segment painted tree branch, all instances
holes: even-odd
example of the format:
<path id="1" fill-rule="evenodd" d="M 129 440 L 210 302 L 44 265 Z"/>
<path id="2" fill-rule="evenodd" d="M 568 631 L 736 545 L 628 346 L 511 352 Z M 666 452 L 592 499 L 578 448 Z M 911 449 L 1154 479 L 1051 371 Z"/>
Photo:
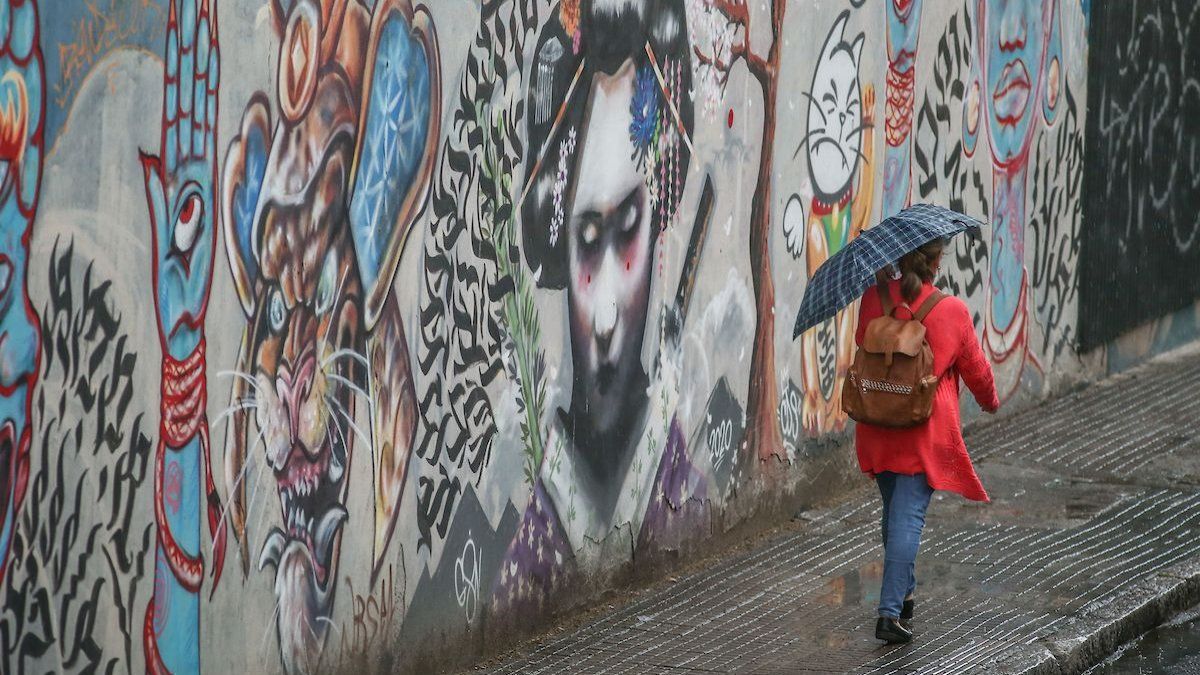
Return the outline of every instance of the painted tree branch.
<path id="1" fill-rule="evenodd" d="M 752 26 L 748 5 L 742 0 L 711 0 L 711 6 L 725 18 L 729 25 L 734 27 L 735 34 L 740 28 L 741 38 L 731 46 L 729 62 L 723 62 L 715 52 L 711 58 L 703 54 L 698 47 L 694 48 L 701 63 L 717 69 L 723 74 L 719 80 L 722 86 L 727 82 L 729 72 L 738 59 L 742 59 L 750 72 L 760 84 L 765 84 L 774 73 L 769 61 L 753 51 L 750 47 L 750 37 L 752 33 Z M 772 51 L 777 40 L 776 32 L 772 25 Z"/>
<path id="2" fill-rule="evenodd" d="M 728 81 L 731 65 L 726 63 L 716 56 L 709 56 L 702 52 L 698 47 L 693 46 L 694 54 L 702 65 L 716 70 L 718 74 L 717 83 L 723 92 Z"/>
<path id="3" fill-rule="evenodd" d="M 750 72 L 760 84 L 764 84 L 770 79 L 774 77 L 774 70 L 770 63 L 757 54 L 745 47 L 744 41 L 740 49 L 735 49 L 734 52 L 735 57 L 739 56 L 744 59 Z"/>
<path id="4" fill-rule="evenodd" d="M 744 28 L 748 35 L 750 26 L 750 18 L 748 6 L 743 0 L 712 0 L 712 6 L 727 18 L 730 23 Z"/>
<path id="5" fill-rule="evenodd" d="M 740 59 L 761 88 L 764 106 L 759 163 L 751 208 L 748 237 L 756 310 L 755 334 L 747 399 L 747 427 L 743 442 L 743 453 L 761 460 L 786 456 L 778 416 L 778 393 L 775 366 L 774 324 L 775 296 L 770 254 L 770 233 L 774 150 L 781 55 L 780 36 L 787 0 L 770 0 L 771 43 L 766 54 L 758 53 L 751 47 L 752 19 L 746 0 L 707 0 L 707 9 L 715 23 L 725 22 L 724 31 L 707 45 L 711 52 L 707 54 L 698 46 L 692 47 L 700 69 L 714 71 L 714 83 L 723 93 L 733 67 Z"/>
<path id="6" fill-rule="evenodd" d="M 786 0 L 771 0 L 771 43 L 765 59 L 748 48 L 750 26 L 746 27 L 742 57 L 762 88 L 764 112 L 760 149 L 759 169 L 751 206 L 749 241 L 750 260 L 757 267 L 752 277 L 756 303 L 756 321 L 747 404 L 747 429 L 743 444 L 747 454 L 760 460 L 786 456 L 778 416 L 778 392 L 775 368 L 774 320 L 775 310 L 775 295 L 770 253 L 770 234 L 774 149 L 781 55 L 780 33 L 786 8 Z"/>

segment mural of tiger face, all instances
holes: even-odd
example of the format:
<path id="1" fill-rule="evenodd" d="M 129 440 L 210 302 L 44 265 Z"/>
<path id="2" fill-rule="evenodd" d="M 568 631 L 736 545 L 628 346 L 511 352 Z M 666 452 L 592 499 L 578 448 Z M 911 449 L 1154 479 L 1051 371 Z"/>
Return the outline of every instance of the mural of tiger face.
<path id="1" fill-rule="evenodd" d="M 346 520 L 344 479 L 355 408 L 352 393 L 366 381 L 363 371 L 354 360 L 339 357 L 337 352 L 363 354 L 365 337 L 361 316 L 361 294 L 343 206 L 345 186 L 345 147 L 326 148 L 326 162 L 317 169 L 306 186 L 308 208 L 290 208 L 270 201 L 264 216 L 262 278 L 253 324 L 256 337 L 245 362 L 255 381 L 257 404 L 255 421 L 261 432 L 266 463 L 276 480 L 282 520 L 269 531 L 259 559 L 260 569 L 270 565 L 276 568 L 275 590 L 280 604 L 279 633 L 286 660 L 316 663 L 308 631 L 324 631 L 316 618 L 328 616 L 332 600 L 331 572 L 336 572 L 341 527 Z"/>
<path id="2" fill-rule="evenodd" d="M 348 228 L 346 197 L 354 119 L 347 111 L 348 86 L 345 82 L 332 77 L 323 84 L 307 114 L 291 125 L 281 125 L 264 172 L 265 193 L 259 208 L 258 256 L 247 262 L 258 269 L 249 324 L 250 337 L 237 370 L 253 390 L 254 416 L 266 463 L 276 482 L 281 518 L 269 529 L 258 559 L 259 569 L 274 566 L 280 642 L 285 664 L 290 672 L 308 671 L 317 664 L 320 642 L 326 628 L 320 617 L 328 617 L 332 603 L 331 575 L 336 572 L 341 529 L 346 519 L 345 482 L 355 410 L 354 392 L 365 384 L 364 371 L 350 355 L 364 352 L 361 287 Z"/>
<path id="3" fill-rule="evenodd" d="M 226 468 L 235 530 L 247 558 L 243 477 L 248 463 L 263 461 L 274 479 L 281 516 L 271 521 L 256 559 L 260 570 L 273 569 L 280 653 L 287 672 L 312 672 L 319 668 L 333 604 L 344 526 L 351 517 L 346 508 L 349 470 L 355 444 L 365 445 L 374 461 L 376 562 L 390 535 L 417 416 L 407 349 L 394 299 L 389 302 L 391 282 L 406 235 L 425 200 L 438 133 L 436 37 L 426 11 L 403 0 L 385 0 L 369 10 L 366 3 L 298 0 L 287 7 L 272 5 L 282 35 L 277 107 L 282 117 L 272 129 L 266 95 L 256 95 L 244 113 L 241 129 L 227 155 L 223 183 L 224 224 L 231 268 L 247 321 L 234 390 L 235 405 L 254 412 L 235 419 L 234 448 Z M 387 365 L 379 373 L 367 369 L 368 353 Z M 360 425 L 355 416 L 367 410 L 371 425 Z"/>

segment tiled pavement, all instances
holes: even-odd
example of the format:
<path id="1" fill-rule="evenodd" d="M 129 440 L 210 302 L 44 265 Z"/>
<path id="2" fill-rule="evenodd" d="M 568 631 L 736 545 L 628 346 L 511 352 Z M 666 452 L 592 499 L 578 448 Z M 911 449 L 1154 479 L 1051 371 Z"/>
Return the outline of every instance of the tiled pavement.
<path id="1" fill-rule="evenodd" d="M 877 499 L 867 492 L 855 502 L 808 515 L 808 525 L 749 553 L 733 556 L 561 637 L 544 641 L 523 657 L 495 668 L 493 673 L 930 673 L 961 673 L 989 663 L 1006 650 L 1047 637 L 1089 602 L 1110 597 L 1169 565 L 1200 556 L 1200 354 L 1192 349 L 976 430 L 966 438 L 994 502 L 984 506 L 939 493 L 932 504 L 918 565 L 917 641 L 906 647 L 886 647 L 872 637 L 881 568 Z"/>

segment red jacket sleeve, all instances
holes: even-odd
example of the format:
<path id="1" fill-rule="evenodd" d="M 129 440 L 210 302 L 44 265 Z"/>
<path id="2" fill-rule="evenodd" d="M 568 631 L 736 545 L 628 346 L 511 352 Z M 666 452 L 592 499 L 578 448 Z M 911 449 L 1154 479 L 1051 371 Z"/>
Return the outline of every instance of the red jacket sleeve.
<path id="1" fill-rule="evenodd" d="M 959 325 L 960 343 L 958 354 L 954 366 L 982 409 L 995 410 L 1000 406 L 994 382 L 994 377 L 991 365 L 984 354 L 974 330 L 969 311 L 961 301 L 957 306 L 956 318 Z"/>

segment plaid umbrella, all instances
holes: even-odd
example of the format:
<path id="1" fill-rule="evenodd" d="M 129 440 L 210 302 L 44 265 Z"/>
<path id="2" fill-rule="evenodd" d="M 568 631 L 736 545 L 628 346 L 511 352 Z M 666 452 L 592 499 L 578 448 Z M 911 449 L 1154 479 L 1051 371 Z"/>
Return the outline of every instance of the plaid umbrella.
<path id="1" fill-rule="evenodd" d="M 981 221 L 943 207 L 927 204 L 917 204 L 903 210 L 862 233 L 818 268 L 807 286 L 795 324 L 794 337 L 828 319 L 860 297 L 875 281 L 876 272 L 931 240 L 956 235 L 968 229 L 977 229 L 984 225 Z"/>

